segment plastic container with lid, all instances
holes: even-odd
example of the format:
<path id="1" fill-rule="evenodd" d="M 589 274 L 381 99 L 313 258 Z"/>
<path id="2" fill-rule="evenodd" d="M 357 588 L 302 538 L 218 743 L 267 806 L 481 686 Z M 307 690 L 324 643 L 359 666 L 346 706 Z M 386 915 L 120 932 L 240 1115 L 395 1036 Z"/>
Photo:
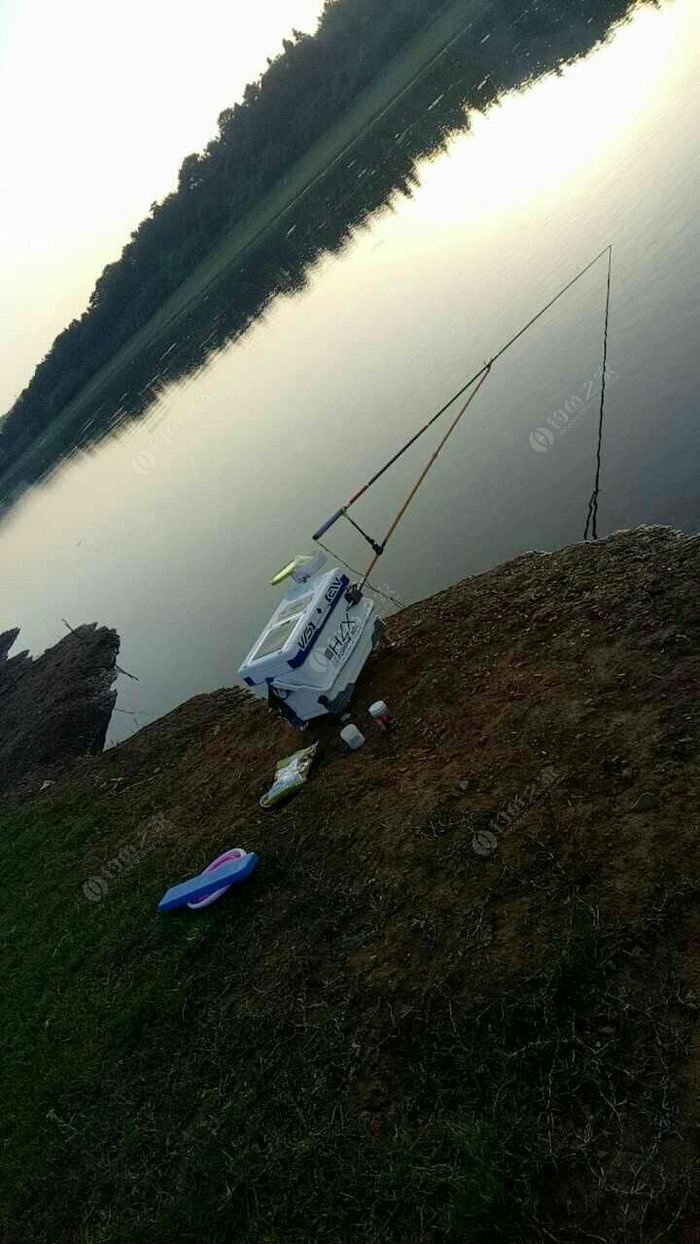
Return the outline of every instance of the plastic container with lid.
<path id="1" fill-rule="evenodd" d="M 365 737 L 357 727 L 353 724 L 349 722 L 340 732 L 340 737 L 351 750 L 357 750 L 362 747 L 365 742 Z"/>
<path id="2" fill-rule="evenodd" d="M 396 723 L 387 705 L 382 699 L 373 703 L 369 708 L 370 715 L 381 730 L 386 732 L 394 729 Z"/>

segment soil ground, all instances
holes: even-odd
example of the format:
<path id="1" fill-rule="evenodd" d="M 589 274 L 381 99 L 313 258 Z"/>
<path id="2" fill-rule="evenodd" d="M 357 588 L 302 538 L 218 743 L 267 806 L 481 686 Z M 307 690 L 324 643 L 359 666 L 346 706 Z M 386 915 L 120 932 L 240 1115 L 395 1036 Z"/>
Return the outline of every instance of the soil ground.
<path id="1" fill-rule="evenodd" d="M 328 723 L 298 736 L 249 695 L 233 688 L 198 697 L 104 755 L 72 763 L 43 791 L 43 772 L 0 802 L 0 857 L 6 879 L 2 914 L 3 1152 L 0 1221 L 7 1241 L 281 1241 L 585 1240 L 688 1241 L 699 1238 L 698 1125 L 700 967 L 698 709 L 700 540 L 661 528 L 644 528 L 552 554 L 530 553 L 397 614 L 387 626 L 390 646 L 370 660 L 356 695 L 354 719 L 368 738 L 362 751 L 348 754 Z M 233 845 L 260 853 L 254 877 L 205 912 L 157 915 L 163 891 Z M 307 787 L 288 803 L 265 812 L 258 805 L 279 757 L 318 737 L 320 750 Z M 389 736 L 373 728 L 365 708 L 381 696 L 399 723 Z"/>

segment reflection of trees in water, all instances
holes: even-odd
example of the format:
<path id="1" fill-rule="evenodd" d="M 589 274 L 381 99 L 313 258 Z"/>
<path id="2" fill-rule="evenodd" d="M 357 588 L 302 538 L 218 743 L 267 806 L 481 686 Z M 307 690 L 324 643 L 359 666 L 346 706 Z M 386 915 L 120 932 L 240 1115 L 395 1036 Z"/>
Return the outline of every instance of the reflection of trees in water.
<path id="1" fill-rule="evenodd" d="M 515 19 L 492 14 L 475 22 L 365 134 L 282 217 L 244 257 L 238 260 L 157 344 L 143 350 L 136 361 L 103 387 L 98 404 L 85 407 L 85 416 L 63 432 L 63 440 L 33 454 L 33 464 L 22 473 L 37 481 L 78 447 L 96 443 L 121 424 L 142 414 L 165 386 L 197 370 L 217 351 L 244 333 L 276 297 L 302 291 L 313 268 L 324 256 L 339 253 L 359 228 L 398 194 L 410 195 L 416 183 L 416 162 L 444 151 L 450 137 L 469 128 L 468 109 L 483 110 L 505 91 L 521 86 L 568 60 L 587 55 L 614 23 L 636 6 L 636 0 L 540 0 L 539 6 L 522 11 Z"/>

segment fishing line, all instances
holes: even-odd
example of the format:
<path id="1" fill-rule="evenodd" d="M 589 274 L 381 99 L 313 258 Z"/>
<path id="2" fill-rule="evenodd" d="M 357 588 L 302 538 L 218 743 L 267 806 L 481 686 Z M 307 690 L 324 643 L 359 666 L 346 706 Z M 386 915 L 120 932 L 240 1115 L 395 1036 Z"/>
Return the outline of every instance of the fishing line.
<path id="1" fill-rule="evenodd" d="M 603 342 L 602 375 L 596 459 L 596 470 L 593 490 L 589 502 L 584 538 L 587 542 L 590 528 L 593 541 L 598 539 L 597 523 L 598 517 L 598 502 L 600 490 L 601 457 L 603 428 L 605 409 L 607 373 L 608 344 L 610 312 L 612 265 L 612 246 L 609 250 L 605 316 Z"/>
<path id="2" fill-rule="evenodd" d="M 359 578 L 361 575 L 361 571 L 351 565 L 320 540 L 317 540 L 319 547 L 325 551 L 329 556 L 342 565 L 354 575 Z M 378 588 L 373 584 L 366 582 L 365 586 L 371 591 L 385 599 L 400 609 L 404 609 L 404 602 L 397 596 L 384 590 Z"/>

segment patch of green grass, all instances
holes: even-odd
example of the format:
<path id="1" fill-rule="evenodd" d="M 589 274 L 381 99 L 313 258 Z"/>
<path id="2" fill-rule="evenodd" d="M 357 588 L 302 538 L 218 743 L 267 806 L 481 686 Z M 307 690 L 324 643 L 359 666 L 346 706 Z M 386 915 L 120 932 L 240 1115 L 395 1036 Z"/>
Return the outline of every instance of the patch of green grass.
<path id="1" fill-rule="evenodd" d="M 104 833 L 105 819 L 96 806 L 92 812 L 58 800 L 38 800 L 0 815 L 0 869 L 7 880 L 3 896 L 0 1021 L 3 1055 L 0 1079 L 4 1155 L 0 1222 L 12 1220 L 16 1197 L 31 1196 L 34 1179 L 69 1147 L 74 1147 L 90 1123 L 63 1107 L 66 1096 L 93 1098 L 113 1059 L 138 1044 L 154 1018 L 177 1014 L 181 1008 L 187 972 L 174 966 L 191 951 L 185 926 L 171 925 L 153 970 L 139 978 L 134 966 L 129 966 L 129 944 L 140 924 L 142 946 L 156 923 L 154 896 L 163 883 L 149 875 L 149 858 L 138 861 L 123 877 L 118 874 L 100 902 L 89 901 L 82 889 L 89 876 L 86 855 L 103 869 L 94 846 Z M 104 867 L 112 853 L 105 852 Z"/>
<path id="2" fill-rule="evenodd" d="M 401 1187 L 409 1182 L 416 1185 L 431 1199 L 436 1199 L 442 1207 L 440 1216 L 442 1229 L 449 1239 L 479 1239 L 478 1230 L 485 1225 L 491 1232 L 506 1203 L 506 1192 L 497 1157 L 497 1130 L 494 1125 L 483 1120 L 474 1119 L 455 1122 L 444 1122 L 415 1135 L 408 1131 L 398 1138 L 392 1154 L 392 1177 Z"/>
<path id="3" fill-rule="evenodd" d="M 663 952 L 665 930 L 678 926 L 678 906 L 695 900 L 682 892 L 656 904 L 645 926 L 606 930 L 586 906 L 571 900 L 572 919 L 552 952 L 552 963 L 485 997 L 465 996 L 463 963 L 447 966 L 440 984 L 424 987 L 418 970 L 407 1005 L 392 1006 L 349 962 L 345 940 L 392 916 L 368 905 L 363 883 L 328 865 L 321 832 L 305 837 L 303 870 L 292 824 L 271 837 L 260 868 L 241 891 L 206 912 L 159 915 L 155 908 L 173 867 L 167 852 L 140 857 L 97 903 L 81 892 L 88 871 L 99 867 L 101 838 L 114 843 L 121 803 L 102 806 L 89 789 L 0 810 L 0 866 L 7 881 L 0 948 L 1 1115 L 0 1236 L 10 1244 L 156 1244 L 160 1241 L 364 1243 L 523 1240 L 545 1227 L 558 1240 L 569 1197 L 618 1241 L 631 1224 L 640 1239 L 649 1214 L 675 1213 L 689 1195 L 662 1147 L 674 1128 L 672 1070 L 684 1048 L 684 1018 L 671 1013 L 679 992 Z"/>
<path id="4" fill-rule="evenodd" d="M 496 1132 L 492 1125 L 478 1121 L 449 1124 L 447 1130 L 454 1152 L 454 1160 L 448 1183 L 448 1201 L 446 1211 L 446 1228 L 451 1235 L 460 1235 L 470 1227 L 477 1226 L 492 1217 L 494 1210 L 503 1203 L 505 1196 L 503 1180 L 496 1165 Z"/>

